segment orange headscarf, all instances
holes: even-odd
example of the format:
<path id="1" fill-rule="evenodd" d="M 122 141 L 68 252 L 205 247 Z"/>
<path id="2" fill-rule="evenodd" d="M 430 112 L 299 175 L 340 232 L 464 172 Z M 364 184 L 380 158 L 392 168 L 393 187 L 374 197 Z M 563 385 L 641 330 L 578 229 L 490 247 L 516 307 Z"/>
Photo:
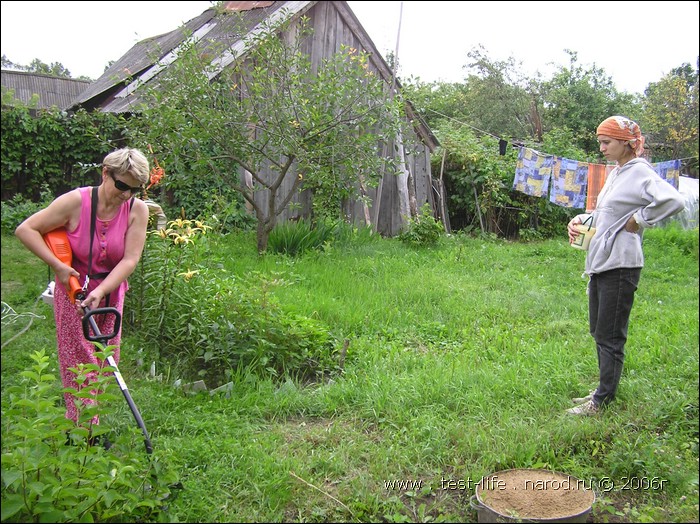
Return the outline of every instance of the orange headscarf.
<path id="1" fill-rule="evenodd" d="M 639 125 L 635 122 L 623 116 L 612 116 L 603 121 L 597 128 L 597 135 L 603 135 L 617 140 L 628 141 L 634 152 L 637 157 L 641 156 L 644 150 L 644 138 L 641 133 Z"/>

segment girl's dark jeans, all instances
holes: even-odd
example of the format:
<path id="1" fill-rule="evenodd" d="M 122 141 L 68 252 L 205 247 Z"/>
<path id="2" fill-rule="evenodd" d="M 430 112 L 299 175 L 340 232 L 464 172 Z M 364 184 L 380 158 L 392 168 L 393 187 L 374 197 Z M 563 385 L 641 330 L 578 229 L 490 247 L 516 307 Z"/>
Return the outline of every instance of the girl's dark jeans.
<path id="1" fill-rule="evenodd" d="M 599 385 L 593 397 L 594 404 L 604 406 L 615 398 L 621 375 L 625 356 L 624 352 L 630 315 L 641 273 L 641 268 L 620 268 L 592 275 L 589 284 L 589 318 L 590 332 L 596 343 L 599 372 Z"/>

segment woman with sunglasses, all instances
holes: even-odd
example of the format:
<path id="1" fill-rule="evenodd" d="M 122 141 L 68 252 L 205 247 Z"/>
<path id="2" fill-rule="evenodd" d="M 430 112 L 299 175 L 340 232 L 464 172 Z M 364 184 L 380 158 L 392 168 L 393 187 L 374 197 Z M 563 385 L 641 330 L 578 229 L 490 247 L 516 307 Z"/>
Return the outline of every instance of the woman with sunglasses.
<path id="1" fill-rule="evenodd" d="M 96 348 L 93 343 L 85 339 L 82 328 L 83 308 L 114 307 L 122 314 L 125 294 L 128 288 L 127 280 L 139 262 L 145 243 L 149 212 L 146 204 L 134 196 L 141 192 L 149 177 L 149 163 L 143 153 L 136 149 L 124 148 L 109 153 L 103 160 L 100 186 L 76 188 L 58 197 L 46 207 L 28 218 L 17 227 L 15 234 L 26 247 L 55 271 L 54 305 L 59 363 L 63 386 L 78 389 L 85 387 L 75 383 L 75 374 L 69 369 L 83 363 L 101 364 L 95 355 Z M 71 265 L 62 262 L 46 244 L 43 235 L 60 228 L 66 230 L 72 253 Z M 69 279 L 76 276 L 85 291 L 85 298 L 72 303 L 68 293 Z M 115 315 L 95 315 L 101 333 L 114 333 Z M 65 393 L 66 418 L 78 422 L 78 410 L 71 394 Z M 120 332 L 108 344 L 117 346 L 112 357 L 119 363 Z M 93 200 L 96 204 L 93 224 Z M 96 416 L 92 423 L 99 423 Z"/>

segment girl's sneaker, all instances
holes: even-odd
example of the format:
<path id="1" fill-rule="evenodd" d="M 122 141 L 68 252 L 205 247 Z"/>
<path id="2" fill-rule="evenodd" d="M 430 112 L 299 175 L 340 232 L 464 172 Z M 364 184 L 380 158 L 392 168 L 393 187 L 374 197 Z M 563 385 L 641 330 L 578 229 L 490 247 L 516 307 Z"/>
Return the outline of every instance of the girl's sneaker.
<path id="1" fill-rule="evenodd" d="M 566 413 L 572 415 L 596 415 L 599 411 L 599 407 L 592 401 L 594 400 L 590 400 L 582 404 L 566 410 Z"/>
<path id="2" fill-rule="evenodd" d="M 587 396 L 583 397 L 572 398 L 572 402 L 575 404 L 579 404 L 590 401 L 592 400 L 595 393 L 596 393 L 597 389 L 592 389 Z"/>

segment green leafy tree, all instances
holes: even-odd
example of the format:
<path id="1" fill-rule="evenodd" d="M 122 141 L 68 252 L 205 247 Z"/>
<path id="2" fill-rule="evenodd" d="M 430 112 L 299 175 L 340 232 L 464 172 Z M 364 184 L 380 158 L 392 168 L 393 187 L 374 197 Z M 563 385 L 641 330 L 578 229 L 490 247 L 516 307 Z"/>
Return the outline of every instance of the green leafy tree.
<path id="1" fill-rule="evenodd" d="M 5 69 L 16 69 L 19 67 L 15 64 L 10 60 L 9 60 L 5 54 L 2 54 L 1 63 L 2 68 Z"/>
<path id="2" fill-rule="evenodd" d="M 467 90 L 464 97 L 474 126 L 490 134 L 503 137 L 535 137 L 535 128 L 530 109 L 532 97 L 527 90 L 527 81 L 519 71 L 517 61 L 512 57 L 505 61 L 491 60 L 483 48 L 472 49 L 467 55 L 472 61 L 465 67 L 471 72 L 466 81 Z"/>
<path id="3" fill-rule="evenodd" d="M 406 86 L 406 91 L 412 102 L 423 115 L 427 123 L 434 128 L 438 128 L 441 122 L 453 119 L 482 132 L 496 136 L 524 138 L 537 136 L 538 130 L 539 115 L 533 113 L 534 97 L 530 88 L 531 81 L 520 72 L 518 62 L 512 57 L 505 61 L 492 60 L 483 47 L 473 48 L 468 54 L 469 63 L 463 67 L 469 72 L 464 83 L 422 82 L 418 79 L 410 78 Z"/>
<path id="4" fill-rule="evenodd" d="M 71 78 L 71 74 L 69 70 L 64 67 L 61 63 L 57 62 L 47 64 L 36 58 L 35 57 L 26 69 L 28 72 L 60 77 Z"/>
<path id="5" fill-rule="evenodd" d="M 649 84 L 645 92 L 644 107 L 644 131 L 647 136 L 647 142 L 657 160 L 666 160 L 678 158 L 686 158 L 691 160 L 690 164 L 697 172 L 699 143 L 698 134 L 699 111 L 698 106 L 698 69 L 686 63 L 673 70 L 657 82 Z"/>
<path id="6" fill-rule="evenodd" d="M 72 78 L 71 72 L 60 62 L 54 62 L 50 64 L 47 64 L 37 58 L 33 59 L 28 66 L 14 63 L 3 54 L 2 57 L 2 67 L 5 68 L 52 76 L 67 78 Z M 76 79 L 81 80 L 92 81 L 92 79 L 86 76 L 81 76 Z"/>
<path id="7" fill-rule="evenodd" d="M 411 77 L 404 85 L 405 96 L 410 99 L 415 108 L 422 116 L 428 126 L 434 130 L 438 128 L 440 122 L 455 119 L 461 120 L 465 118 L 465 109 L 466 105 L 465 96 L 467 89 L 466 84 L 439 82 L 424 82 L 418 78 Z"/>
<path id="8" fill-rule="evenodd" d="M 336 54 L 315 65 L 303 50 L 312 34 L 303 18 L 298 31 L 288 39 L 281 39 L 289 22 L 265 23 L 263 30 L 245 42 L 245 60 L 237 61 L 222 69 L 211 58 L 221 56 L 226 49 L 212 49 L 204 53 L 194 45 L 184 48 L 176 60 L 161 76 L 158 87 L 149 89 L 138 126 L 146 139 L 162 144 L 171 163 L 166 189 L 171 190 L 176 186 L 192 190 L 192 183 L 215 179 L 217 186 L 235 189 L 253 210 L 257 220 L 257 245 L 260 252 L 265 252 L 269 235 L 283 210 L 287 208 L 302 188 L 313 192 L 313 212 L 320 217 L 340 217 L 342 202 L 358 195 L 358 187 L 377 183 L 382 172 L 381 143 L 398 133 L 400 98 L 387 96 L 385 83 L 370 71 L 367 54 L 343 46 Z M 187 169 L 173 169 L 172 162 L 187 164 Z M 257 191 L 264 191 L 266 198 L 255 199 Z M 250 184 L 240 175 L 249 175 Z"/>
<path id="9" fill-rule="evenodd" d="M 597 151 L 598 147 L 595 131 L 600 122 L 611 115 L 620 114 L 638 121 L 642 110 L 637 95 L 617 92 L 611 78 L 605 74 L 604 70 L 594 65 L 588 68 L 579 65 L 576 51 L 565 50 L 570 58 L 569 67 L 561 66 L 551 79 L 542 83 L 540 94 L 544 106 L 543 113 L 543 126 L 545 131 L 558 128 L 570 130 L 576 146 L 590 152 Z"/>

